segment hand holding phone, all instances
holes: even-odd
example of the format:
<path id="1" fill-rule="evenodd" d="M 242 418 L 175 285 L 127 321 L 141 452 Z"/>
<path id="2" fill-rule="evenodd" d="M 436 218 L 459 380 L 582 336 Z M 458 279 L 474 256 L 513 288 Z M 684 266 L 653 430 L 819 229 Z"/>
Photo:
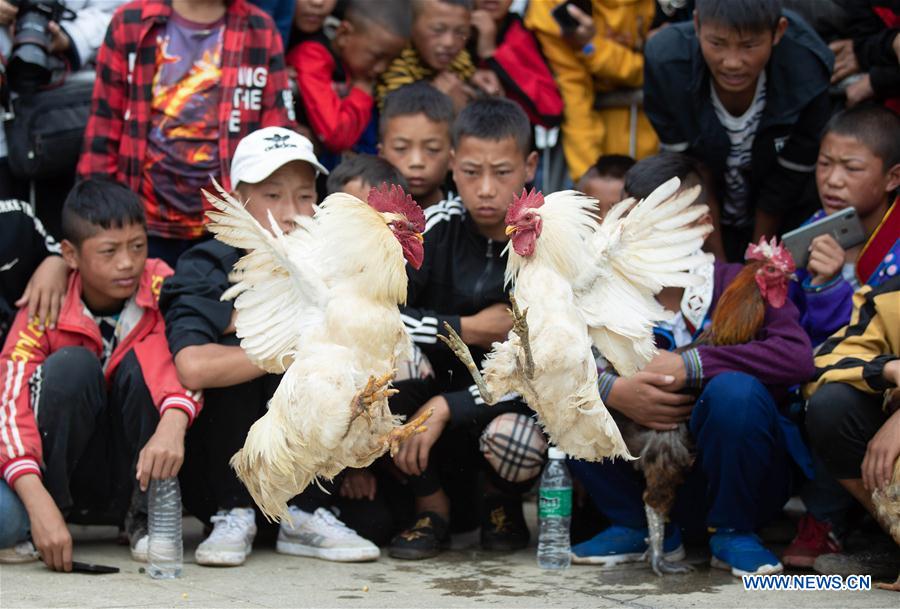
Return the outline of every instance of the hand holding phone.
<path id="1" fill-rule="evenodd" d="M 866 235 L 855 209 L 849 207 L 819 220 L 789 232 L 783 235 L 783 244 L 791 253 L 798 268 L 808 266 L 814 240 L 821 235 L 831 235 L 838 245 L 845 250 L 860 244 L 866 240 Z"/>
<path id="2" fill-rule="evenodd" d="M 593 24 L 591 0 L 568 0 L 554 8 L 550 13 L 559 26 L 563 37 L 573 40 L 579 48 L 590 42 L 596 30 Z M 574 6 L 574 10 L 569 9 Z"/>

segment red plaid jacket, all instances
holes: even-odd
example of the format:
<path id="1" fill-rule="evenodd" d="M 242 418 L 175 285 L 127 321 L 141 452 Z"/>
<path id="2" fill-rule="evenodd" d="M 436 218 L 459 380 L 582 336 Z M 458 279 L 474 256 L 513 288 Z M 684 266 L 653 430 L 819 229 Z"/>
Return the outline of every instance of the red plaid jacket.
<path id="1" fill-rule="evenodd" d="M 120 7 L 113 17 L 97 59 L 97 77 L 93 93 L 93 102 L 78 168 L 80 178 L 112 176 L 139 193 L 151 117 L 152 84 L 156 69 L 157 43 L 153 32 L 157 25 L 165 24 L 173 10 L 169 0 L 135 0 Z M 286 73 L 280 36 L 270 17 L 244 0 L 232 0 L 227 9 L 223 47 L 219 120 L 221 172 L 217 177 L 227 189 L 230 162 L 239 140 L 250 132 L 266 126 L 294 127 L 293 100 Z M 153 235 L 174 238 L 197 238 L 203 223 L 202 204 L 198 204 L 197 214 L 185 214 L 162 203 L 156 206 L 145 205 L 149 232 Z"/>

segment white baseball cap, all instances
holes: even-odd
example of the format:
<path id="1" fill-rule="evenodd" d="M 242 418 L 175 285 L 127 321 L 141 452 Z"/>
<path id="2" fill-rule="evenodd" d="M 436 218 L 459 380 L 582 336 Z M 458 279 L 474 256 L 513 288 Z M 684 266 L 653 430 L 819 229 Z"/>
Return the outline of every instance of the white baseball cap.
<path id="1" fill-rule="evenodd" d="M 312 165 L 318 173 L 328 174 L 327 170 L 316 158 L 311 141 L 303 135 L 289 129 L 280 127 L 266 127 L 255 131 L 242 138 L 236 148 L 231 164 L 230 175 L 231 187 L 235 188 L 239 182 L 254 184 L 263 181 L 285 164 L 292 161 L 303 161 Z"/>

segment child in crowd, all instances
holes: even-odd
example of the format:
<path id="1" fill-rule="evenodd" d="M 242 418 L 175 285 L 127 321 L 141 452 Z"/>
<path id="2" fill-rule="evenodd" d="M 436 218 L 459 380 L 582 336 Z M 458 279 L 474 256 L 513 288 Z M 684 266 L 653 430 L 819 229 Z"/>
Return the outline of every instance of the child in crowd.
<path id="1" fill-rule="evenodd" d="M 175 274 L 164 283 L 160 303 L 166 319 L 166 332 L 179 376 L 190 389 L 204 392 L 208 409 L 187 437 L 187 461 L 181 475 L 184 502 L 189 512 L 214 528 L 196 550 L 195 559 L 201 565 L 234 566 L 242 564 L 250 553 L 257 530 L 252 499 L 229 465 L 229 459 L 243 444 L 250 426 L 264 413 L 281 377 L 265 373 L 247 358 L 235 334 L 233 301 L 221 301 L 221 296 L 230 285 L 229 274 L 244 253 L 215 239 L 191 247 L 179 260 Z M 235 194 L 247 203 L 247 211 L 265 227 L 270 227 L 269 213 L 285 233 L 294 229 L 296 215 L 312 215 L 316 201 L 315 176 L 326 171 L 314 154 L 311 141 L 286 128 L 269 127 L 249 134 L 238 144 L 231 167 L 230 182 L 235 185 Z M 282 522 L 279 532 L 277 550 L 288 554 L 359 560 L 377 559 L 378 548 L 350 531 L 322 506 L 315 490 L 300 496 L 290 508 L 290 518 Z"/>
<path id="2" fill-rule="evenodd" d="M 72 538 L 66 520 L 86 524 L 120 524 L 128 509 L 138 481 L 144 491 L 151 480 L 177 476 L 183 460 L 185 431 L 201 410 L 200 395 L 187 390 L 180 381 L 166 343 L 162 317 L 157 305 L 161 283 L 172 272 L 164 262 L 147 258 L 147 231 L 140 199 L 123 185 L 104 180 L 86 180 L 75 186 L 64 203 L 62 256 L 73 271 L 57 327 L 41 329 L 20 309 L 0 357 L 0 384 L 11 389 L 2 396 L 0 430 L 4 449 L 0 450 L 0 547 L 11 548 L 21 561 L 33 556 L 34 546 L 48 567 L 59 572 L 72 570 Z M 133 520 L 129 532 L 133 558 L 147 560 L 146 514 Z"/>
<path id="3" fill-rule="evenodd" d="M 831 235 L 822 235 L 812 242 L 808 267 L 798 270 L 798 281 L 792 284 L 790 296 L 801 312 L 801 322 L 816 347 L 850 321 L 853 293 L 862 285 L 878 286 L 897 274 L 900 255 L 900 210 L 895 203 L 895 192 L 900 183 L 900 117 L 879 106 L 858 106 L 835 115 L 826 126 L 819 153 L 816 178 L 822 209 L 809 219 L 809 223 L 848 207 L 855 208 L 868 239 L 866 243 L 844 250 Z M 802 492 L 807 511 L 798 527 L 798 535 L 784 553 L 784 564 L 800 567 L 811 567 L 819 554 L 838 551 L 847 525 L 845 521 L 846 509 L 853 502 L 818 462 L 816 477 Z"/>
<path id="4" fill-rule="evenodd" d="M 486 409 L 464 368 L 436 337 L 444 321 L 449 322 L 473 350 L 477 362 L 497 340 L 504 340 L 512 325 L 504 276 L 506 253 L 505 214 L 514 197 L 533 179 L 538 156 L 531 149 L 531 127 L 523 109 L 509 100 L 493 98 L 474 101 L 461 112 L 453 126 L 453 174 L 461 196 L 426 209 L 425 256 L 420 270 L 409 269 L 408 306 L 401 310 L 412 339 L 429 359 L 436 377 L 397 382 L 400 393 L 390 401 L 394 413 L 410 415 L 434 408 L 426 431 L 407 440 L 393 458 L 397 467 L 409 477 L 409 486 L 416 498 L 413 525 L 393 539 L 388 553 L 395 558 L 420 559 L 436 555 L 447 541 L 450 524 L 458 530 L 477 527 L 479 513 L 483 548 L 509 551 L 527 546 L 529 535 L 522 512 L 521 495 L 539 473 L 546 444 L 525 404 L 513 397 Z M 483 496 L 476 491 L 478 470 L 487 473 Z"/>
<path id="5" fill-rule="evenodd" d="M 471 23 L 475 30 L 469 44 L 469 54 L 478 60 L 480 67 L 490 69 L 498 78 L 507 97 L 517 102 L 527 113 L 531 122 L 548 128 L 559 126 L 562 120 L 563 102 L 553 76 L 539 48 L 534 34 L 526 29 L 520 17 L 509 10 L 513 0 L 475 0 L 475 8 L 471 16 Z"/>
<path id="6" fill-rule="evenodd" d="M 665 150 L 684 152 L 701 160 L 708 170 L 716 187 L 715 198 L 721 202 L 722 237 L 729 261 L 739 261 L 747 244 L 762 235 L 772 236 L 803 221 L 816 208 L 812 190 L 819 136 L 832 111 L 827 92 L 834 57 L 817 35 L 797 14 L 782 10 L 781 0 L 697 0 L 694 21 L 663 28 L 647 42 L 644 96 L 644 106 Z"/>
<path id="7" fill-rule="evenodd" d="M 809 378 L 813 374 L 811 345 L 798 322 L 797 309 L 789 302 L 777 309 L 765 304 L 764 322 L 756 337 L 748 343 L 728 346 L 699 345 L 677 355 L 670 350 L 688 346 L 706 329 L 722 295 L 741 271 L 742 265 L 711 262 L 693 271 L 705 280 L 693 288 L 666 288 L 656 297 L 675 317 L 656 329 L 660 351 L 641 372 L 626 379 L 609 370 L 600 373 L 600 389 L 604 402 L 617 413 L 651 429 L 666 430 L 687 421 L 697 452 L 695 464 L 679 491 L 665 534 L 664 550 L 668 558 L 678 560 L 684 557 L 680 526 L 696 531 L 711 530 L 710 545 L 713 566 L 730 570 L 735 576 L 778 572 L 783 568 L 777 557 L 763 545 L 753 531 L 780 512 L 791 491 L 792 458 L 805 464 L 809 461 L 795 428 L 779 411 L 788 395 L 788 388 Z M 613 525 L 593 538 L 573 547 L 573 562 L 608 565 L 640 560 L 647 549 L 647 527 L 642 498 L 643 478 L 629 463 L 620 461 L 599 463 L 569 461 L 572 472 L 579 478 L 602 513 L 610 519 Z M 646 191 L 629 191 L 627 195 L 642 198 L 671 176 L 659 174 L 654 157 L 635 164 L 625 183 L 645 185 Z M 699 391 L 699 398 L 683 393 L 684 389 Z"/>
<path id="8" fill-rule="evenodd" d="M 639 103 L 631 104 L 627 101 L 604 105 L 604 97 L 615 91 L 640 89 L 644 80 L 644 61 L 643 48 L 657 4 L 655 0 L 636 0 L 625 2 L 610 0 L 591 0 L 592 14 L 587 15 L 570 3 L 567 10 L 579 26 L 563 32 L 551 13 L 562 0 L 531 0 L 524 20 L 527 27 L 534 32 L 557 80 L 564 103 L 562 143 L 571 179 L 576 182 L 602 154 L 628 154 L 639 159 L 657 152 L 658 140 Z"/>
<path id="9" fill-rule="evenodd" d="M 92 106 L 78 169 L 80 178 L 111 176 L 141 195 L 147 218 L 150 257 L 163 258 L 173 267 L 179 255 L 204 236 L 204 205 L 200 189 L 210 185 L 210 175 L 228 187 L 229 162 L 240 138 L 262 126 L 290 126 L 294 123 L 292 98 L 285 70 L 281 40 L 270 17 L 244 0 L 195 2 L 187 0 L 135 0 L 116 10 L 100 52 Z"/>
<path id="10" fill-rule="evenodd" d="M 409 192 L 422 207 L 427 208 L 445 199 L 443 189 L 449 168 L 451 155 L 451 127 L 454 117 L 453 104 L 449 97 L 428 83 L 420 81 L 392 91 L 386 98 L 380 121 L 380 136 L 379 153 L 402 173 L 410 187 Z"/>
<path id="11" fill-rule="evenodd" d="M 400 52 L 409 38 L 409 19 L 408 4 L 403 0 L 380 0 L 376 3 L 365 0 L 349 0 L 344 11 L 343 18 L 332 41 L 321 32 L 302 42 L 288 53 L 287 63 L 296 69 L 300 94 L 301 122 L 309 125 L 318 140 L 329 152 L 340 153 L 349 150 L 357 143 L 371 121 L 374 105 L 373 88 L 377 79 Z"/>
<path id="12" fill-rule="evenodd" d="M 890 484 L 900 452 L 900 322 L 900 277 L 894 275 L 878 287 L 867 285 L 854 295 L 854 308 L 849 325 L 827 340 L 818 351 L 815 359 L 817 379 L 806 388 L 810 394 L 806 424 L 813 448 L 831 475 L 874 517 L 872 494 L 876 489 L 884 489 Z M 817 572 L 868 574 L 878 578 L 896 578 L 900 558 L 895 543 L 885 538 L 884 551 L 876 541 L 870 540 L 862 552 L 848 555 L 823 553 L 815 561 L 814 566 Z"/>
<path id="13" fill-rule="evenodd" d="M 329 195 L 338 192 L 343 192 L 354 196 L 365 202 L 372 188 L 376 188 L 384 183 L 397 185 L 402 187 L 404 191 L 409 192 L 409 187 L 407 181 L 397 168 L 383 158 L 372 155 L 363 154 L 347 155 L 338 166 L 329 174 L 326 187 Z"/>
<path id="14" fill-rule="evenodd" d="M 404 85 L 421 80 L 429 81 L 441 91 L 450 97 L 457 112 L 475 96 L 478 89 L 489 95 L 503 94 L 503 89 L 496 75 L 490 70 L 477 68 L 465 47 L 470 34 L 472 0 L 411 0 L 413 20 L 411 41 L 383 75 L 376 90 L 380 105 L 388 93 Z"/>
<path id="15" fill-rule="evenodd" d="M 576 184 L 576 189 L 598 200 L 600 214 L 603 218 L 612 206 L 624 199 L 625 174 L 636 163 L 633 158 L 623 155 L 602 155 L 597 160 L 582 176 Z"/>

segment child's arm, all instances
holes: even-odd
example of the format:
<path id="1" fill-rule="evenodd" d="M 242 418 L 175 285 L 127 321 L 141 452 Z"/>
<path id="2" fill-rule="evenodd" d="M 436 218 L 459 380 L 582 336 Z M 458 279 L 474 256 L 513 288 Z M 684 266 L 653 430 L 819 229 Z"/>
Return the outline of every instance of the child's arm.
<path id="1" fill-rule="evenodd" d="M 92 98 L 91 113 L 85 132 L 83 148 L 78 167 L 78 176 L 82 179 L 116 176 L 119 159 L 119 151 L 127 100 L 127 86 L 128 64 L 121 38 L 125 25 L 123 19 L 124 12 L 120 10 L 114 16 L 107 31 L 106 37 L 98 53 L 96 77 Z"/>
<path id="2" fill-rule="evenodd" d="M 801 323 L 812 341 L 812 345 L 819 345 L 835 332 L 848 323 L 852 310 L 853 287 L 841 276 L 846 256 L 845 252 L 831 235 L 821 235 L 813 241 L 810 256 L 810 260 L 800 286 L 802 293 Z"/>
<path id="3" fill-rule="evenodd" d="M 817 97 L 804 109 L 781 150 L 777 155 L 777 162 L 762 184 L 756 202 L 756 218 L 754 234 L 754 242 L 762 235 L 776 235 L 780 227 L 782 217 L 793 208 L 803 204 L 803 191 L 813 176 L 816 166 L 821 132 L 831 115 L 831 104 L 824 80 L 822 93 Z"/>
<path id="4" fill-rule="evenodd" d="M 361 137 L 371 118 L 374 102 L 371 92 L 372 83 L 354 83 L 347 96 L 342 99 L 335 90 L 331 75 L 334 67 L 334 61 L 327 48 L 316 42 L 303 42 L 288 54 L 288 61 L 297 71 L 300 96 L 313 131 L 327 149 L 333 152 L 349 150 Z"/>

